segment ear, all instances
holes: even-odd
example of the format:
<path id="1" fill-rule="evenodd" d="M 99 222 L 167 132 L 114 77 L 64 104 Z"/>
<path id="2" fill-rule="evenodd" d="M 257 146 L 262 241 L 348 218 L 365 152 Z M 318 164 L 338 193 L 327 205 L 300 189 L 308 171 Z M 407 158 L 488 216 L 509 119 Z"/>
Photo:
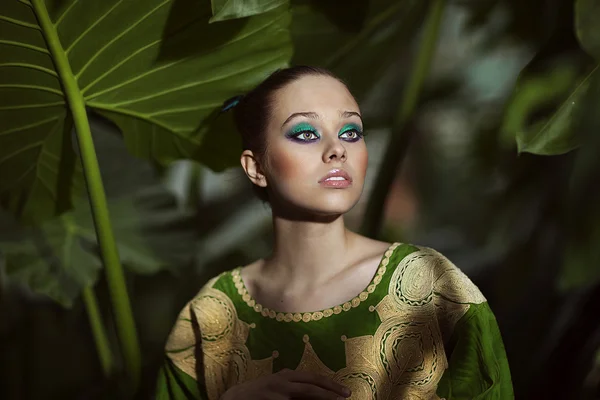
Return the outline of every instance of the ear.
<path id="1" fill-rule="evenodd" d="M 266 177 L 260 164 L 259 161 L 251 150 L 244 150 L 242 154 L 240 159 L 242 167 L 250 180 L 256 185 L 262 187 L 266 187 L 267 185 Z"/>

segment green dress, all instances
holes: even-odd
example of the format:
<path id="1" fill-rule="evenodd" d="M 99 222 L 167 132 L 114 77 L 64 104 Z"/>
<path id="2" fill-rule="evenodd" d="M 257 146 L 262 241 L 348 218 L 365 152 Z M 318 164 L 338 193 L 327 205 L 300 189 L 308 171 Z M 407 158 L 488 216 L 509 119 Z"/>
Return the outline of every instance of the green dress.
<path id="1" fill-rule="evenodd" d="M 420 399 L 514 399 L 511 377 L 500 333 L 494 315 L 480 291 L 456 266 L 440 253 L 430 248 L 398 243 L 394 243 L 385 253 L 371 282 L 360 294 L 344 304 L 320 311 L 300 313 L 283 313 L 263 307 L 250 296 L 240 276 L 240 267 L 224 272 L 210 280 L 180 313 L 166 345 L 166 360 L 158 378 L 157 399 L 199 399 L 216 400 L 231 386 L 286 368 L 320 373 L 351 388 L 353 400 Z"/>

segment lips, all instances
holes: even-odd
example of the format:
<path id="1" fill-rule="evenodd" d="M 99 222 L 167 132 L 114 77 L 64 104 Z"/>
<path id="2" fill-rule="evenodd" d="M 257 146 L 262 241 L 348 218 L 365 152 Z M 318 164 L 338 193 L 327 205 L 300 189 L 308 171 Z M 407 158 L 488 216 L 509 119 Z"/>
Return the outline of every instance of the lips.
<path id="1" fill-rule="evenodd" d="M 326 175 L 319 180 L 319 184 L 325 181 L 333 181 L 340 180 L 339 178 L 342 178 L 352 183 L 352 179 L 349 174 L 345 171 L 341 169 L 334 169 L 330 171 Z M 336 178 L 338 179 L 329 179 L 331 178 Z"/>

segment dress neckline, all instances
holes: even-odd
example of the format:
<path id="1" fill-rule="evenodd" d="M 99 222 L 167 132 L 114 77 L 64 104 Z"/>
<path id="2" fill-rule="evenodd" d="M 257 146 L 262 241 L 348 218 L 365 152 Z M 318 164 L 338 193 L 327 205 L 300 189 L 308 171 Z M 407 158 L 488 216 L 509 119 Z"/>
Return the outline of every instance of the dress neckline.
<path id="1" fill-rule="evenodd" d="M 264 307 L 253 298 L 249 293 L 245 285 L 241 276 L 241 266 L 236 267 L 231 273 L 234 284 L 239 294 L 246 305 L 264 317 L 286 322 L 308 322 L 315 321 L 348 311 L 359 306 L 364 301 L 373 293 L 385 274 L 389 260 L 394 251 L 401 243 L 399 242 L 393 242 L 387 249 L 382 256 L 375 274 L 367 286 L 358 295 L 342 304 L 322 310 L 317 311 L 297 313 L 281 312 Z"/>

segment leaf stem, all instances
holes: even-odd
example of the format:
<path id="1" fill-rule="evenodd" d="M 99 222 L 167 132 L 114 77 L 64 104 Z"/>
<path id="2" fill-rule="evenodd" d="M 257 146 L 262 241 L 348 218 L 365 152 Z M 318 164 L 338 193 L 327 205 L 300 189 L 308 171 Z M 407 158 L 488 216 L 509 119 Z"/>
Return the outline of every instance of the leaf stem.
<path id="1" fill-rule="evenodd" d="M 376 178 L 373 191 L 368 201 L 360 230 L 362 234 L 373 238 L 379 234 L 385 209 L 385 202 L 390 188 L 398 172 L 411 141 L 411 138 L 406 129 L 409 119 L 415 110 L 422 87 L 428 75 L 432 57 L 436 49 L 445 4 L 445 0 L 431 0 L 430 8 L 427 15 L 420 49 L 412 68 L 407 87 L 404 92 L 402 101 L 395 115 L 391 138 Z"/>
<path id="2" fill-rule="evenodd" d="M 105 328 L 100 314 L 96 297 L 92 287 L 87 287 L 83 289 L 83 298 L 95 342 L 98 355 L 105 376 L 108 377 L 112 374 L 115 365 L 112 353 L 109 344 Z"/>
<path id="3" fill-rule="evenodd" d="M 126 287 L 125 279 L 111 225 L 107 202 L 83 97 L 57 33 L 46 8 L 44 0 L 32 0 L 33 9 L 36 15 L 59 75 L 74 121 L 89 198 L 96 232 L 106 272 L 107 280 L 116 322 L 116 326 L 128 373 L 130 377 L 133 391 L 139 386 L 141 359 L 135 324 Z"/>

